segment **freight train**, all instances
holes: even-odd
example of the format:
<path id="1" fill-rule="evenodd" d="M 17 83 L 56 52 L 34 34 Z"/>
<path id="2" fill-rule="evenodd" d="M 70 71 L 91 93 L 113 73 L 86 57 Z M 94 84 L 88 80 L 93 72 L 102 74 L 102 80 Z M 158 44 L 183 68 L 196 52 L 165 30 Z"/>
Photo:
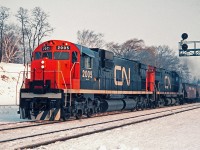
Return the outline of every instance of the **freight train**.
<path id="1" fill-rule="evenodd" d="M 183 84 L 181 79 L 177 72 L 151 66 L 143 64 L 137 61 L 127 59 L 114 56 L 113 52 L 97 48 L 88 48 L 84 46 L 61 40 L 50 40 L 39 45 L 33 52 L 30 70 L 26 70 L 24 81 L 20 91 L 20 100 L 19 111 L 21 119 L 44 120 L 66 120 L 72 117 L 79 119 L 83 116 L 90 117 L 95 114 L 107 112 L 128 110 L 132 111 L 142 109 L 160 107 L 172 105 L 183 104 L 184 101 L 191 102 L 198 98 L 200 90 L 194 85 L 187 84 Z"/>

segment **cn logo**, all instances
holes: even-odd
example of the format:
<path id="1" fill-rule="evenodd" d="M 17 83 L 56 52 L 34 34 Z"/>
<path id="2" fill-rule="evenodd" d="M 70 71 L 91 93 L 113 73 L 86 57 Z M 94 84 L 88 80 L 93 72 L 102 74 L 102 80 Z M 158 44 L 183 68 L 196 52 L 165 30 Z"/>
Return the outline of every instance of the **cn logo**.
<path id="1" fill-rule="evenodd" d="M 125 78 L 126 82 L 126 83 L 129 87 L 130 85 L 130 68 L 128 68 L 128 77 L 127 74 L 125 67 L 119 66 L 115 66 L 114 71 L 114 81 L 115 85 L 122 86 Z M 122 78 L 121 76 L 121 81 L 117 81 L 117 80 L 116 76 L 118 72 L 121 72 Z"/>

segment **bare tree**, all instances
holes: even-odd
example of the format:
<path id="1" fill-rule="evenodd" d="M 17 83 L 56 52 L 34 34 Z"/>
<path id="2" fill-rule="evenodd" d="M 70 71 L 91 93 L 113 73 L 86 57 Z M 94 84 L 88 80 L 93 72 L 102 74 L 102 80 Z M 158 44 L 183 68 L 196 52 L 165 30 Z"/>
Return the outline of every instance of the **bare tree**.
<path id="1" fill-rule="evenodd" d="M 0 63 L 2 61 L 3 51 L 3 34 L 5 25 L 5 21 L 8 19 L 9 15 L 9 8 L 8 8 L 1 6 L 0 9 L 0 34 L 1 38 L 0 53 Z"/>
<path id="2" fill-rule="evenodd" d="M 163 45 L 161 46 L 156 47 L 156 53 L 155 62 L 155 66 L 158 68 L 163 68 L 167 70 L 172 70 L 178 72 L 181 77 L 183 81 L 188 83 L 192 81 L 191 80 L 192 77 L 187 63 L 181 63 L 180 59 L 176 56 L 174 51 L 167 46 L 165 45 Z"/>
<path id="3" fill-rule="evenodd" d="M 191 81 L 193 84 L 197 84 L 198 80 L 198 79 L 195 75 Z"/>
<path id="4" fill-rule="evenodd" d="M 179 71 L 182 78 L 182 81 L 188 83 L 192 82 L 191 81 L 192 76 L 191 75 L 190 71 L 187 64 L 185 63 L 181 64 L 179 66 L 178 72 Z"/>
<path id="5" fill-rule="evenodd" d="M 179 59 L 175 54 L 175 53 L 171 48 L 170 50 L 169 46 L 163 45 L 164 46 L 160 46 L 156 47 L 156 53 L 155 66 L 159 68 L 162 68 L 170 70 L 177 70 L 178 66 L 180 63 Z"/>
<path id="6" fill-rule="evenodd" d="M 137 56 L 139 50 L 140 51 L 145 48 L 144 43 L 144 41 L 140 39 L 141 40 L 137 39 L 134 39 L 136 38 L 128 40 L 122 44 L 120 44 L 112 42 L 106 44 L 106 48 L 109 50 L 110 50 L 117 56 L 118 56 L 129 59 L 139 59 L 135 56 Z"/>
<path id="7" fill-rule="evenodd" d="M 28 23 L 28 10 L 21 7 L 20 7 L 18 11 L 17 12 L 16 16 L 19 21 L 21 22 L 21 26 L 22 40 L 23 49 L 23 53 L 24 59 L 23 57 L 24 61 L 23 61 L 25 66 L 26 62 L 26 51 L 25 40 L 26 26 Z"/>
<path id="8" fill-rule="evenodd" d="M 53 29 L 48 22 L 48 18 L 49 16 L 39 7 L 35 7 L 31 12 L 30 18 L 28 15 L 28 11 L 26 9 L 20 8 L 17 14 L 17 18 L 21 23 L 23 35 L 27 37 L 27 40 L 29 52 L 30 60 L 32 57 L 32 52 L 35 48 L 35 47 L 39 45 L 44 37 L 49 36 L 53 31 Z M 25 37 L 21 37 L 24 39 L 26 39 Z M 25 43 L 25 41 L 22 42 Z M 24 50 L 25 52 L 25 47 Z M 24 55 L 25 57 L 25 54 Z"/>
<path id="9" fill-rule="evenodd" d="M 180 67 L 180 62 L 178 57 L 176 55 L 175 57 L 175 52 L 167 46 L 165 45 L 156 47 L 154 46 L 145 46 L 144 41 L 140 39 L 134 39 L 136 38 L 128 40 L 122 44 L 120 44 L 112 42 L 106 44 L 106 48 L 114 52 L 115 55 L 121 57 L 128 59 L 136 60 L 144 64 L 154 66 L 158 68 L 163 68 L 169 70 L 178 70 Z"/>
<path id="10" fill-rule="evenodd" d="M 142 50 L 138 51 L 137 50 L 137 55 L 135 59 L 137 58 L 140 62 L 144 64 L 149 65 L 155 66 L 156 49 L 154 46 L 150 46 L 150 47 L 145 46 Z"/>
<path id="11" fill-rule="evenodd" d="M 53 32 L 53 29 L 47 21 L 47 20 L 49 16 L 39 7 L 35 7 L 32 12 L 33 19 L 32 26 L 33 36 L 32 40 L 33 38 L 32 48 L 34 49 L 37 43 L 38 46 L 39 45 L 42 39 L 43 38 Z"/>
<path id="12" fill-rule="evenodd" d="M 105 47 L 107 48 L 105 49 L 112 51 L 116 57 L 117 56 L 123 57 L 122 45 L 118 43 L 110 42 L 108 43 L 106 43 Z"/>
<path id="13" fill-rule="evenodd" d="M 33 59 L 32 58 L 32 51 L 35 49 L 33 48 L 32 47 L 32 43 L 31 45 L 32 41 L 32 34 L 33 36 L 31 24 L 29 24 L 28 23 L 27 28 L 25 28 L 26 35 L 28 42 L 28 46 L 29 56 L 29 60 Z"/>
<path id="14" fill-rule="evenodd" d="M 17 59 L 20 59 L 22 55 L 22 52 L 19 50 L 21 39 L 20 35 L 21 36 L 19 27 L 18 27 L 15 25 L 8 25 L 10 26 L 5 26 L 5 34 L 3 38 L 3 47 L 5 50 L 3 57 L 3 61 L 6 62 L 10 63 L 11 62 L 15 62 L 19 60 Z"/>
<path id="15" fill-rule="evenodd" d="M 105 43 L 103 39 L 104 35 L 101 33 L 96 33 L 93 31 L 88 30 L 84 30 L 80 31 L 80 29 L 77 33 L 78 44 L 80 44 L 88 47 L 97 48 L 102 48 L 104 44 Z"/>

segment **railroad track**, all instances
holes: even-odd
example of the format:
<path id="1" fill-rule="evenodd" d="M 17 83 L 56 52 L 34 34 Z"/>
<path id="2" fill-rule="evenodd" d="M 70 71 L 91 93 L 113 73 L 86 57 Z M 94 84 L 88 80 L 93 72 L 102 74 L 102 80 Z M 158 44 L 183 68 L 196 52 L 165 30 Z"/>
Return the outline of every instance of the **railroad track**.
<path id="1" fill-rule="evenodd" d="M 0 128 L 2 126 L 5 126 L 15 124 L 19 124 L 29 122 L 35 122 L 33 121 L 18 121 L 20 122 L 15 122 L 3 123 L 0 124 Z"/>
<path id="2" fill-rule="evenodd" d="M 48 124 L 61 123 L 58 121 L 41 121 L 43 122 L 39 121 L 28 121 L 24 122 L 11 123 L 0 125 L 0 131 L 11 130 L 17 129 L 26 128 L 37 126 L 48 125 Z M 11 126 L 11 127 L 7 127 L 9 126 L 11 125 Z M 12 126 L 13 125 L 15 126 L 12 127 Z"/>
<path id="3" fill-rule="evenodd" d="M 10 123 L 0 124 L 0 131 L 11 130 L 26 128 L 39 126 L 53 124 L 66 122 L 66 121 L 24 121 L 20 122 Z M 130 111 L 126 111 L 122 112 L 113 112 L 103 113 L 98 115 L 92 116 L 94 117 L 98 117 L 107 116 L 119 114 L 126 113 L 130 113 Z M 156 109 L 160 112 L 164 112 L 169 110 L 160 111 L 158 110 L 163 108 L 158 108 Z M 71 121 L 75 120 L 73 118 L 69 120 L 68 119 L 67 122 Z M 193 105 L 191 106 L 182 106 L 182 108 L 185 107 L 192 107 Z M 180 108 L 175 108 L 171 110 L 176 110 Z M 150 113 L 151 114 L 145 114 L 147 115 L 151 115 L 155 113 Z M 194 105 L 196 105 L 195 103 Z M 156 113 L 158 112 L 154 112 Z"/>
<path id="4" fill-rule="evenodd" d="M 102 132 L 113 129 L 118 128 L 125 126 L 143 122 L 160 118 L 187 111 L 200 108 L 200 104 L 196 104 L 192 105 L 186 106 L 181 106 L 178 108 L 174 109 L 170 109 L 162 111 L 153 112 L 148 114 L 136 115 L 132 117 L 128 117 L 117 119 L 112 119 L 114 120 L 100 122 L 88 124 L 85 125 L 68 128 L 64 128 L 59 130 L 55 130 L 48 132 L 42 133 L 26 136 L 22 136 L 15 138 L 11 138 L 3 140 L 0 141 L 1 145 L 0 147 L 6 145 L 6 143 L 13 142 L 18 143 L 17 141 L 20 143 L 26 143 L 26 141 L 31 139 L 31 143 L 33 142 L 34 144 L 27 145 L 23 145 L 23 144 L 20 146 L 17 144 L 15 148 L 20 149 L 31 148 L 49 144 L 59 141 L 63 141 L 88 135 L 96 133 Z M 34 140 L 39 138 L 43 139 L 47 139 L 48 140 L 42 142 L 38 142 L 38 140 Z M 63 135 L 63 132 L 65 136 L 58 138 L 54 138 L 56 137 L 60 137 L 58 136 Z M 48 138 L 45 138 L 45 136 L 48 136 Z M 66 134 L 68 135 L 66 137 L 65 133 Z"/>
<path id="5" fill-rule="evenodd" d="M 70 118 L 72 119 L 69 119 L 65 121 L 47 121 L 43 120 L 39 121 L 41 120 L 35 121 L 24 121 L 16 122 L 8 123 L 4 123 L 0 124 L 0 131 L 11 130 L 17 129 L 26 128 L 37 126 L 46 125 L 59 123 L 68 122 L 75 120 L 75 118 Z M 104 113 L 97 115 L 91 116 L 94 117 L 98 117 L 110 115 L 113 115 L 125 113 L 129 113 L 131 111 L 126 111 L 122 112 L 116 112 Z M 83 118 L 85 117 L 81 118 L 84 119 L 88 117 Z"/>

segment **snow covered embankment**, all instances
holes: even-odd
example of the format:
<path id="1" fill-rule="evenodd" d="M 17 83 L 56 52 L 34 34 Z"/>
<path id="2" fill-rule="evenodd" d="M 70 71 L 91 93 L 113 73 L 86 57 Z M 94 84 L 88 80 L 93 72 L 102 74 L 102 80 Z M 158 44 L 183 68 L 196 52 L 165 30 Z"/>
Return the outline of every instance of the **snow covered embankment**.
<path id="1" fill-rule="evenodd" d="M 14 105 L 19 104 L 19 99 L 15 96 L 19 96 L 19 90 L 21 86 L 22 82 L 22 74 L 21 72 L 21 77 L 18 84 L 17 83 L 19 75 L 21 71 L 24 71 L 24 66 L 22 64 L 4 63 L 0 63 L 0 105 Z M 17 89 L 17 94 L 16 92 Z"/>

